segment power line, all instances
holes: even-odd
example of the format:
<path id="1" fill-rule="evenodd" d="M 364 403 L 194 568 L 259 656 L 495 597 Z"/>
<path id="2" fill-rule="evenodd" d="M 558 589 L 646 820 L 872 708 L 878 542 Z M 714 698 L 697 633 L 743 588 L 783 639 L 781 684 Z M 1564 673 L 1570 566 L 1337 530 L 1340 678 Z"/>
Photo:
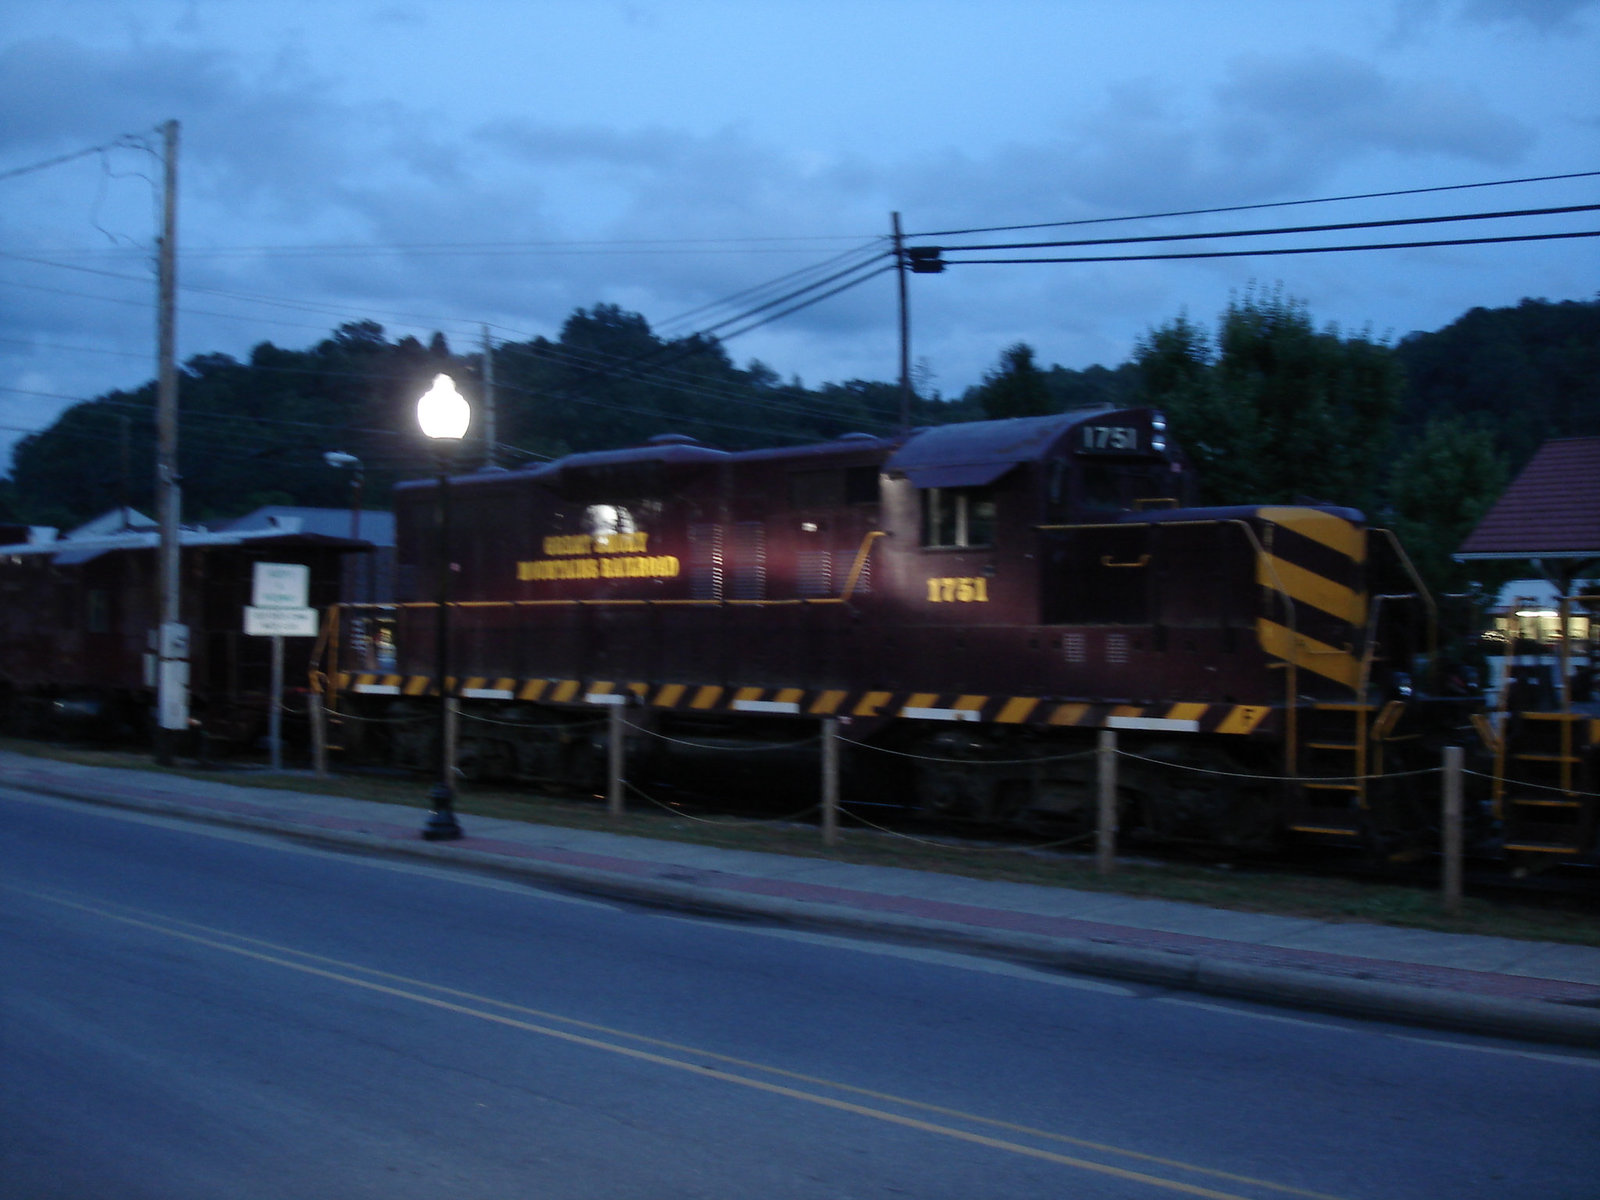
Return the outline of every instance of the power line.
<path id="1" fill-rule="evenodd" d="M 83 149 L 42 161 L 31 165 L 0 172 L 0 182 L 60 165 L 82 158 L 120 148 L 150 150 L 151 146 L 142 139 L 142 135 L 122 135 L 111 142 Z"/>
<path id="2" fill-rule="evenodd" d="M 1028 249 L 1204 240 L 1257 236 L 1272 236 L 1382 228 L 1570 214 L 1600 210 L 1600 203 L 1568 206 L 1422 217 L 1243 230 L 1232 230 L 1160 235 L 1150 235 L 1105 239 L 1091 239 L 938 247 L 943 252 Z"/>
<path id="3" fill-rule="evenodd" d="M 927 238 L 1075 226 L 1265 210 L 1278 208 L 1417 195 L 1463 190 L 1600 177 L 1600 170 L 1524 178 L 1386 191 L 1319 198 L 1149 213 L 1143 214 L 949 230 L 937 230 L 905 235 L 909 238 Z"/>
<path id="4" fill-rule="evenodd" d="M 1560 240 L 1600 236 L 1600 230 L 1545 234 L 1513 235 L 1467 239 L 1454 239 L 1333 246 L 1312 246 L 1204 252 L 1200 251 L 1164 254 L 974 259 L 953 260 L 950 265 L 983 264 L 1024 264 L 1171 261 L 1190 259 L 1205 259 L 1427 248 Z"/>

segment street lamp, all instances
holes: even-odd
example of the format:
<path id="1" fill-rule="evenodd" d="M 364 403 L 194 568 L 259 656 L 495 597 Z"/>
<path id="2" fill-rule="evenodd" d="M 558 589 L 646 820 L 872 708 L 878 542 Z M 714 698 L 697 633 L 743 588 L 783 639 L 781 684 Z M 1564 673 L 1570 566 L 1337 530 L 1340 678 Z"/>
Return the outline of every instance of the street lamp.
<path id="1" fill-rule="evenodd" d="M 439 779 L 430 792 L 430 812 L 421 833 L 425 840 L 451 840 L 463 836 L 453 808 L 454 786 L 448 701 L 449 573 L 449 509 L 448 470 L 455 450 L 470 424 L 471 410 L 449 376 L 440 373 L 418 403 L 417 416 L 422 432 L 433 441 L 437 456 L 437 545 L 436 676 L 439 693 Z"/>

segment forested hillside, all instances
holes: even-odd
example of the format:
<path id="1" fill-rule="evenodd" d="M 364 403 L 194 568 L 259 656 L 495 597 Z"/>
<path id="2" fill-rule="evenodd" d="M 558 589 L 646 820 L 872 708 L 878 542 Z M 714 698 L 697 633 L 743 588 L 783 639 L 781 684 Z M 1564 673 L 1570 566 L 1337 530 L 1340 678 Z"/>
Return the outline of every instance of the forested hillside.
<path id="1" fill-rule="evenodd" d="M 1436 582 L 1449 583 L 1448 553 L 1517 468 L 1549 437 L 1600 435 L 1600 301 L 1525 301 L 1512 309 L 1474 309 L 1441 331 L 1406 335 L 1397 345 L 1317 327 L 1304 306 L 1281 295 L 1251 293 L 1231 304 L 1213 330 L 1181 317 L 1151 330 L 1128 363 L 1080 370 L 1041 366 L 1033 346 L 997 348 L 997 367 L 961 397 L 912 396 L 912 425 L 1057 411 L 1088 404 L 1156 403 L 1170 412 L 1175 437 L 1204 468 L 1209 502 L 1314 499 L 1362 507 L 1399 527 Z M 394 480 L 431 470 L 429 451 L 415 427 L 413 404 L 435 372 L 450 371 L 476 405 L 482 400 L 482 351 L 404 337 L 392 342 L 377 323 L 359 322 L 302 351 L 261 343 L 244 363 L 220 354 L 193 357 L 182 368 L 180 460 L 187 520 L 237 515 L 264 503 L 347 504 L 351 475 L 327 465 L 323 453 L 337 449 L 362 460 L 367 504 L 382 507 Z M 855 380 L 807 388 L 754 361 L 738 367 L 715 339 L 661 339 L 643 316 L 605 304 L 573 312 L 557 339 L 498 344 L 494 350 L 495 461 L 504 467 L 570 452 L 633 445 L 662 432 L 682 432 L 724 448 L 799 443 L 851 432 L 893 433 L 902 419 L 898 384 Z M 123 503 L 151 507 L 155 389 L 153 384 L 74 405 L 49 429 L 22 440 L 0 497 L 0 518 L 68 526 Z M 459 457 L 464 470 L 491 458 L 480 418 Z"/>

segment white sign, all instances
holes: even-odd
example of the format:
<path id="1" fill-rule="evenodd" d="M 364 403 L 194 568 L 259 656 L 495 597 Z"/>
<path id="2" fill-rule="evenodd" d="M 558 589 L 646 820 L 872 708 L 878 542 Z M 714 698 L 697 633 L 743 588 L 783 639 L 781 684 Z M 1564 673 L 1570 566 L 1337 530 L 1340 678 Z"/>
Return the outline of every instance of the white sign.
<path id="1" fill-rule="evenodd" d="M 308 607 L 290 608 L 251 606 L 244 609 L 244 633 L 251 636 L 296 637 L 316 637 L 318 632 L 318 618 L 316 610 Z"/>
<path id="2" fill-rule="evenodd" d="M 303 564 L 261 563 L 254 563 L 252 605 L 258 608 L 283 609 L 303 609 L 308 605 L 310 567 Z"/>

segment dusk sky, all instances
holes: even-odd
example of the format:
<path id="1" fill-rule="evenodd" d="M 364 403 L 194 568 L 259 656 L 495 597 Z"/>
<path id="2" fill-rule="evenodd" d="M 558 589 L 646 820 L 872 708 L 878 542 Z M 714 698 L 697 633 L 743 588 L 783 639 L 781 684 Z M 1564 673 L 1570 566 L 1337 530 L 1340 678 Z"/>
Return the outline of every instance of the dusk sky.
<path id="1" fill-rule="evenodd" d="M 391 335 L 444 333 L 456 350 L 475 349 L 484 325 L 501 341 L 556 335 L 573 308 L 615 302 L 670 336 L 708 328 L 743 311 L 740 294 L 793 272 L 861 262 L 884 246 L 896 210 L 914 246 L 1240 230 L 1596 204 L 1600 194 L 1600 0 L 676 0 L 458 0 L 450 5 L 398 1 L 0 0 L 0 454 L 72 402 L 154 377 L 159 198 L 158 124 L 180 121 L 178 356 L 312 345 L 345 321 L 376 319 Z M 1600 294 L 1600 238 L 1302 255 L 1131 262 L 959 265 L 910 279 L 914 356 L 922 386 L 956 397 L 1021 340 L 1046 364 L 1117 366 L 1152 328 L 1184 314 L 1205 325 L 1252 283 L 1304 301 L 1314 322 L 1391 339 L 1444 326 L 1468 309 Z M 886 274 L 726 343 L 736 364 L 756 359 L 807 384 L 897 377 L 895 280 Z M 1600 230 L 1600 214 L 1585 213 L 1276 238 L 1274 246 L 1436 240 Z M 1586 173 L 1586 177 L 1234 212 L 955 236 L 942 231 L 1092 221 Z M 1268 245 L 1243 240 L 1121 247 L 1138 255 Z M 1060 249 L 1016 253 L 1060 257 L 1111 253 Z"/>

